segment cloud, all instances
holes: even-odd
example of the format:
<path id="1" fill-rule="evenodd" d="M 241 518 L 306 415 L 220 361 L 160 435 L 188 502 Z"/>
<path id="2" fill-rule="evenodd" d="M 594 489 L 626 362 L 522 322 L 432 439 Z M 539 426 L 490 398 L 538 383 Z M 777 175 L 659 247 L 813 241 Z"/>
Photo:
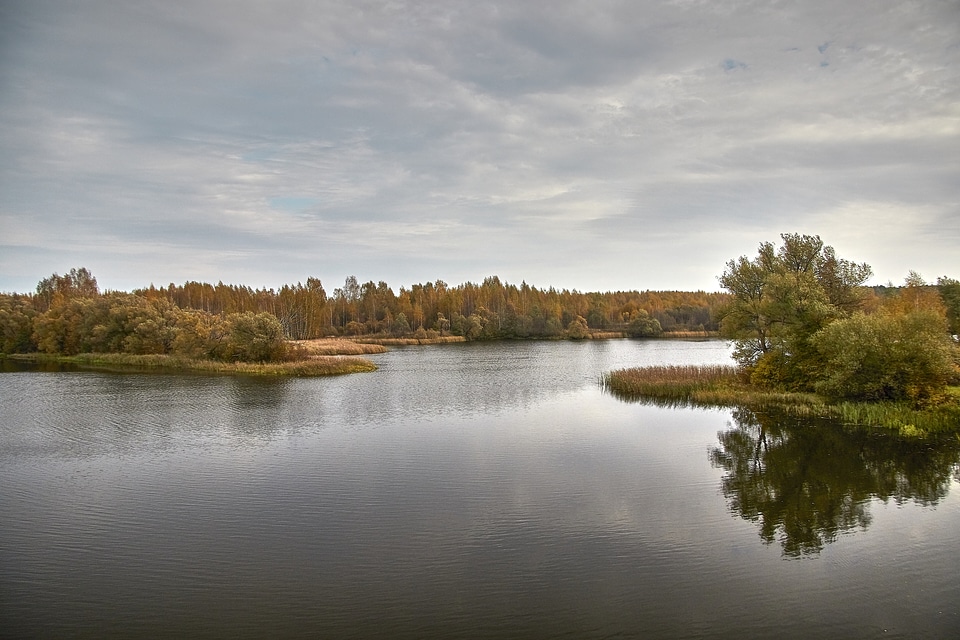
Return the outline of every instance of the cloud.
<path id="1" fill-rule="evenodd" d="M 779 4 L 770 2 L 318 2 L 206 2 L 7 3 L 0 18 L 0 236 L 0 290 L 26 290 L 52 271 L 87 265 L 107 287 L 128 288 L 154 281 L 208 279 L 275 287 L 313 274 L 335 283 L 351 272 L 398 286 L 438 278 L 455 283 L 496 273 L 508 279 L 580 289 L 713 288 L 724 261 L 786 231 L 816 232 L 841 250 L 830 231 L 847 240 L 862 223 L 867 241 L 849 243 L 882 276 L 897 279 L 903 263 L 888 251 L 899 242 L 919 272 L 956 274 L 954 229 L 960 216 L 960 87 L 960 11 L 950 3 L 931 1 Z M 901 224 L 870 225 L 870 213 L 905 216 Z"/>

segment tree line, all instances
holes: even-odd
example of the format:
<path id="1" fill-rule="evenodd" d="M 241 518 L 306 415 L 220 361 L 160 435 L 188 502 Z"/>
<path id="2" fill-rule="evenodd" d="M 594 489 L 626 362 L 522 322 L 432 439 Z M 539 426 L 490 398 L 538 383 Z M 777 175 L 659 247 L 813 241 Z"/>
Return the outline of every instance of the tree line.
<path id="1" fill-rule="evenodd" d="M 814 391 L 832 398 L 866 400 L 908 400 L 920 405 L 944 402 L 946 386 L 960 382 L 960 354 L 955 336 L 960 332 L 960 281 L 943 276 L 933 286 L 911 271 L 902 287 L 869 288 L 862 285 L 873 274 L 870 265 L 843 260 L 817 236 L 783 233 L 781 246 L 762 242 L 756 257 L 729 260 L 719 282 L 731 295 L 717 310 L 722 335 L 735 341 L 735 357 L 744 375 L 756 386 L 794 391 Z"/>
<path id="2" fill-rule="evenodd" d="M 430 337 L 454 335 L 473 340 L 540 338 L 586 338 L 600 331 L 618 332 L 635 337 L 653 337 L 667 331 L 716 331 L 713 312 L 728 296 L 722 293 L 665 291 L 591 293 L 509 284 L 492 275 L 479 284 L 469 282 L 452 288 L 440 280 L 393 291 L 384 281 L 361 283 L 352 275 L 329 296 L 317 277 L 275 290 L 189 281 L 181 285 L 151 286 L 130 292 L 100 291 L 96 278 L 85 268 L 75 268 L 63 275 L 55 274 L 41 280 L 32 294 L 0 294 L 0 353 L 42 352 L 69 355 L 88 352 L 167 354 L 230 361 L 277 361 L 291 356 L 287 340 L 366 335 Z"/>
<path id="3" fill-rule="evenodd" d="M 723 293 L 664 291 L 590 293 L 533 287 L 524 282 L 519 285 L 503 282 L 496 275 L 484 279 L 480 284 L 469 282 L 453 287 L 440 280 L 400 288 L 396 293 L 385 281 L 360 283 L 355 276 L 347 277 L 342 287 L 335 288 L 329 296 L 318 278 L 308 278 L 306 284 L 286 285 L 278 290 L 196 282 L 137 290 L 136 294 L 151 299 L 165 299 L 181 308 L 197 309 L 219 314 L 238 312 L 267 312 L 276 316 L 290 339 L 309 339 L 334 335 L 349 336 L 383 334 L 401 336 L 415 334 L 458 335 L 471 340 L 562 337 L 581 327 L 586 331 L 616 331 L 639 337 L 659 335 L 663 331 L 715 331 L 719 328 L 712 315 L 715 308 L 728 296 Z"/>

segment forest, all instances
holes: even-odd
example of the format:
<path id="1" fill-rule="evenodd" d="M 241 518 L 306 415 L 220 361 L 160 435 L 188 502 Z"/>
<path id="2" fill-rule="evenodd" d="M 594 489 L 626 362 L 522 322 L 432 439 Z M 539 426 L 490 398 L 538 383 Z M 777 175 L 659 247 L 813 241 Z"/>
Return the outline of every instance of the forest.
<path id="1" fill-rule="evenodd" d="M 317 277 L 276 289 L 254 289 L 246 286 L 195 282 L 148 287 L 130 292 L 100 291 L 96 278 L 85 268 L 75 268 L 63 275 L 55 273 L 39 282 L 33 293 L 0 294 L 0 353 L 45 353 L 69 355 L 87 353 L 165 354 L 229 361 L 256 362 L 282 361 L 290 356 L 287 341 L 332 337 L 409 337 L 423 339 L 457 335 L 467 340 L 582 338 L 601 336 L 657 337 L 665 332 L 715 332 L 714 310 L 729 297 L 724 293 L 666 291 L 591 293 L 509 284 L 492 275 L 479 284 L 467 283 L 452 288 L 440 280 L 394 290 L 383 281 L 360 284 L 352 275 L 329 296 Z"/>
<path id="2" fill-rule="evenodd" d="M 487 277 L 479 284 L 469 282 L 453 287 L 440 280 L 401 288 L 396 293 L 385 281 L 362 283 L 351 276 L 329 296 L 318 278 L 308 278 L 306 284 L 286 285 L 277 290 L 195 282 L 134 291 L 149 299 L 165 299 L 180 307 L 222 314 L 237 312 L 267 312 L 277 317 L 289 339 L 309 339 L 331 335 L 350 336 L 384 334 L 398 336 L 431 334 L 463 336 L 468 339 L 541 338 L 563 337 L 572 325 L 583 324 L 588 330 L 626 332 L 637 337 L 658 335 L 662 331 L 717 331 L 711 312 L 727 295 L 718 293 L 666 291 L 583 293 L 573 290 L 540 289 L 523 282 L 519 285 L 503 282 L 496 276 Z"/>

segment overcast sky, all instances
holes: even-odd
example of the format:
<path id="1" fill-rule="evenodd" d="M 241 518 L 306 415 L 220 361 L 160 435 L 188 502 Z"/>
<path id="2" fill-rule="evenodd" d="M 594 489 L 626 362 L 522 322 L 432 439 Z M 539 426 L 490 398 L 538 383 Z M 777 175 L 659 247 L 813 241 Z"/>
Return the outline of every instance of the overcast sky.
<path id="1" fill-rule="evenodd" d="M 788 232 L 817 234 L 841 256 L 873 265 L 875 283 L 901 283 L 911 268 L 932 281 L 942 274 L 960 278 L 960 0 L 648 1 L 341 1 L 3 0 L 0 4 L 0 291 L 31 291 L 41 277 L 84 265 L 106 289 L 123 289 L 195 280 L 274 287 L 319 276 L 329 293 L 349 275 L 399 286 L 441 279 L 452 285 L 496 275 L 509 282 L 593 291 L 644 289 L 717 290 L 724 263 Z"/>

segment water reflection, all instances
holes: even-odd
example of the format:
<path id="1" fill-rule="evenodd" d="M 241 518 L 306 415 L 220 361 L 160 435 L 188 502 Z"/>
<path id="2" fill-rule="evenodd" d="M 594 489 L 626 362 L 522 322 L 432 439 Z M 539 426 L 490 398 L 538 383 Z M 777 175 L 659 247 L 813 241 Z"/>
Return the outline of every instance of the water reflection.
<path id="1" fill-rule="evenodd" d="M 935 505 L 947 495 L 952 477 L 959 472 L 960 446 L 956 437 L 939 440 L 906 440 L 893 435 L 845 428 L 838 424 L 739 409 L 733 413 L 734 428 L 718 433 L 719 447 L 711 448 L 709 456 L 714 466 L 726 471 L 720 485 L 732 512 L 745 519 L 759 523 L 761 537 L 765 543 L 780 542 L 785 556 L 796 557 L 817 553 L 843 533 L 866 528 L 872 523 L 868 505 L 873 498 L 900 504 L 908 501 L 927 506 Z"/>

